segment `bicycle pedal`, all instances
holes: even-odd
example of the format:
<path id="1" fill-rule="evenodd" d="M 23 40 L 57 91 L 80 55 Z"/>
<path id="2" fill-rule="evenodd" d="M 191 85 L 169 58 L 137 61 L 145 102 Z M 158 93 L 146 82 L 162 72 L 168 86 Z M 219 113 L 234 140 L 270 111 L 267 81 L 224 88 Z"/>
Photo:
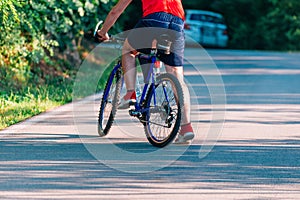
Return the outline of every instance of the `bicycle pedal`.
<path id="1" fill-rule="evenodd" d="M 130 109 L 129 112 L 130 116 L 136 117 L 140 117 L 141 116 L 141 112 L 137 111 L 134 110 L 136 109 Z"/>

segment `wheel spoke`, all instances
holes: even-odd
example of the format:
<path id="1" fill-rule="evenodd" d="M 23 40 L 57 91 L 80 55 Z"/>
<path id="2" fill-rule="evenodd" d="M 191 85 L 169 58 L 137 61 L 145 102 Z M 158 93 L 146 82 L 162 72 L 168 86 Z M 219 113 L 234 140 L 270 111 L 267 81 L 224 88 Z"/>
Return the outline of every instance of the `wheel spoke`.
<path id="1" fill-rule="evenodd" d="M 181 104 L 183 104 L 183 95 L 180 83 L 175 77 L 169 74 L 164 74 L 159 78 L 158 76 L 158 83 L 155 89 L 155 95 L 153 95 L 153 91 L 149 91 L 147 98 L 147 105 L 151 105 L 150 106 L 146 120 L 146 125 L 145 129 L 147 136 L 148 140 L 154 145 L 161 147 L 166 145 L 175 138 L 179 129 L 181 118 L 181 106 L 178 100 L 178 96 L 180 96 Z M 178 95 L 178 90 L 180 92 Z M 156 98 L 156 101 L 153 100 Z M 153 103 L 156 102 L 156 104 Z"/>

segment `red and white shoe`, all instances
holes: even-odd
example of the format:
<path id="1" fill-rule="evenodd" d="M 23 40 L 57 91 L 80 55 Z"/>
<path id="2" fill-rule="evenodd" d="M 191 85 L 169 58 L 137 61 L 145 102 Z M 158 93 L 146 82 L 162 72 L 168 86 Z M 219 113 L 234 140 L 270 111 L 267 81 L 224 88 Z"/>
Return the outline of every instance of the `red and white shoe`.
<path id="1" fill-rule="evenodd" d="M 135 91 L 128 91 L 126 95 L 122 98 L 120 103 L 118 107 L 118 109 L 126 109 L 130 108 L 131 105 L 135 105 L 136 101 L 136 95 Z"/>
<path id="2" fill-rule="evenodd" d="M 194 137 L 194 133 L 192 132 L 188 132 L 182 135 L 180 133 L 174 143 L 177 144 L 189 144 Z"/>
<path id="3" fill-rule="evenodd" d="M 174 143 L 177 144 L 189 144 L 193 139 L 195 135 L 193 131 L 193 129 L 191 125 L 191 123 L 187 123 L 189 124 L 182 125 L 181 128 L 180 133 L 179 133 L 177 138 Z"/>
<path id="4" fill-rule="evenodd" d="M 123 98 L 122 98 L 120 103 L 118 107 L 118 109 L 126 109 L 130 108 L 131 105 L 135 105 L 136 101 L 136 99 L 130 99 L 126 100 Z"/>

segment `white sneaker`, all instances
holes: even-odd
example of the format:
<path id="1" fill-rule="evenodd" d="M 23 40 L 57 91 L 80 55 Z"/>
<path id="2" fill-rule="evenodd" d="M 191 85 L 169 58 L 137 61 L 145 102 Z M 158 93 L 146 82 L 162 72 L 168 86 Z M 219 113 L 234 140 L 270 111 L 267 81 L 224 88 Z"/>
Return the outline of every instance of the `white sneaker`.
<path id="1" fill-rule="evenodd" d="M 190 142 L 194 137 L 194 133 L 192 132 L 186 132 L 184 135 L 178 134 L 178 136 L 174 143 L 177 144 L 189 144 Z"/>
<path id="2" fill-rule="evenodd" d="M 130 108 L 131 105 L 135 105 L 136 101 L 136 99 L 130 99 L 126 100 L 123 98 L 122 97 L 120 104 L 118 105 L 118 109 L 126 109 Z"/>

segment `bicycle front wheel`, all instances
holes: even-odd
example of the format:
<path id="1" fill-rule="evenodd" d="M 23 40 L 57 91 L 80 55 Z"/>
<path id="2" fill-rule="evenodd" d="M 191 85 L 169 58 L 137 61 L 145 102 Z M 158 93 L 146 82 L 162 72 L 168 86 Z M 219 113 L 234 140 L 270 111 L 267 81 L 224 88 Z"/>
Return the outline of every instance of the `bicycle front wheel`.
<path id="1" fill-rule="evenodd" d="M 183 97 L 183 92 L 182 87 L 180 83 L 176 77 L 171 74 L 166 73 L 161 75 L 157 77 L 157 83 L 155 84 L 155 88 L 151 87 L 148 92 L 146 98 L 146 105 L 149 109 L 145 115 L 145 121 L 144 125 L 145 133 L 149 142 L 154 146 L 159 147 L 163 147 L 167 145 L 172 142 L 175 138 L 179 130 L 181 119 L 184 98 Z"/>
<path id="2" fill-rule="evenodd" d="M 122 74 L 121 70 L 119 67 L 116 71 L 117 72 L 112 71 L 107 81 L 105 88 L 103 92 L 103 96 L 101 102 L 98 119 L 98 133 L 100 137 L 106 136 L 108 134 L 111 127 L 113 123 L 117 110 L 118 104 L 120 97 L 120 92 L 122 84 L 121 74 Z"/>

